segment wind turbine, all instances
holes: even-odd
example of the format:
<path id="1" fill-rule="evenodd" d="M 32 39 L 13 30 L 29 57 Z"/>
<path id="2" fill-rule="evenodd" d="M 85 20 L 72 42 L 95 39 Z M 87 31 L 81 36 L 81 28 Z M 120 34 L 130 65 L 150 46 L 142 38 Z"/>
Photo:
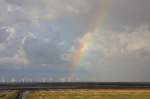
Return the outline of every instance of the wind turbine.
<path id="1" fill-rule="evenodd" d="M 11 81 L 13 83 L 16 81 L 15 78 L 12 78 Z"/>
<path id="2" fill-rule="evenodd" d="M 44 83 L 46 82 L 46 78 L 44 76 L 42 79 L 43 84 Z"/>

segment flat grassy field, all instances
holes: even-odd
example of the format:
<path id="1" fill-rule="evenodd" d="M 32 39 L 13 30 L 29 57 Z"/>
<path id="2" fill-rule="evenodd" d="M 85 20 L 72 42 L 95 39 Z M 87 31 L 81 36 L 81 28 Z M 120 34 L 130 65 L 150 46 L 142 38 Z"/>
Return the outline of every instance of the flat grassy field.
<path id="1" fill-rule="evenodd" d="M 0 99 L 16 99 L 16 98 L 18 94 L 18 92 L 16 91 L 14 92 L 4 92 L 0 93 Z"/>
<path id="2" fill-rule="evenodd" d="M 68 89 L 64 89 L 66 90 L 53 90 L 43 91 L 45 90 L 38 91 L 34 91 L 30 92 L 30 93 L 27 98 L 28 99 L 150 99 L 150 89 L 97 89 L 93 90 L 95 89 L 90 90 L 86 89 L 72 89 L 74 90 Z"/>

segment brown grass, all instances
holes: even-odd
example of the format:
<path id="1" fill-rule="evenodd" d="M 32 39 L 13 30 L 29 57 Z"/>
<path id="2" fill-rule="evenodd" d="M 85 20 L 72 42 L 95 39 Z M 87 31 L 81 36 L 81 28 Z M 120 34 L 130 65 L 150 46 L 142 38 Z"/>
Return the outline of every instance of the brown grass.
<path id="1" fill-rule="evenodd" d="M 72 89 L 67 89 L 65 90 L 55 90 L 43 91 L 45 90 L 41 91 L 32 91 L 29 95 L 27 99 L 150 99 L 150 89 L 95 89 L 97 90 L 76 89 L 70 90 Z"/>

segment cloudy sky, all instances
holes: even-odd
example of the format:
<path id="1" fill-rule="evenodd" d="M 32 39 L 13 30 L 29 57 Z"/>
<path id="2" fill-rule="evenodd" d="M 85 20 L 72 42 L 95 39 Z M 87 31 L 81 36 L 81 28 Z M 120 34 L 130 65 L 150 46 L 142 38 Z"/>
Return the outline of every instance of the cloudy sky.
<path id="1" fill-rule="evenodd" d="M 30 81 L 77 81 L 129 81 L 136 82 L 134 81 L 142 82 L 140 81 L 150 82 L 150 45 L 150 0 L 0 0 L 0 81 L 25 81 L 23 80 Z M 84 36 L 84 35 L 89 32 L 92 34 L 92 43 L 85 53 L 84 59 L 78 67 L 69 65 L 71 61 L 70 56 L 77 48 L 79 42 Z M 98 31 L 94 31 L 95 28 Z"/>

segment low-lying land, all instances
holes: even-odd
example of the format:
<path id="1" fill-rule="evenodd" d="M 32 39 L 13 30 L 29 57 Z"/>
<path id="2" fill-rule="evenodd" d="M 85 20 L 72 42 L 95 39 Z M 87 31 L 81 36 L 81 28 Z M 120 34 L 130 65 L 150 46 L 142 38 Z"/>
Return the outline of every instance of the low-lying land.
<path id="1" fill-rule="evenodd" d="M 5 91 L 1 91 L 0 94 L 0 99 L 16 99 L 17 95 L 18 95 L 18 91 L 7 91 L 9 92 Z"/>
<path id="2" fill-rule="evenodd" d="M 43 90 L 33 91 L 28 94 L 27 99 L 150 99 L 150 89 L 72 89 L 74 90 L 68 89 L 65 89 L 61 90 Z"/>

